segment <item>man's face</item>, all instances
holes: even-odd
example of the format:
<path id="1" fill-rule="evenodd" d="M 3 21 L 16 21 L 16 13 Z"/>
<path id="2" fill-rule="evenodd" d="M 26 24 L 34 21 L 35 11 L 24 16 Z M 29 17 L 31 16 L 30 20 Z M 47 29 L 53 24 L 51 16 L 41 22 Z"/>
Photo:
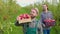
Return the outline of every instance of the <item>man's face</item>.
<path id="1" fill-rule="evenodd" d="M 38 16 L 37 15 L 37 13 L 33 8 L 30 13 L 32 17 Z"/>

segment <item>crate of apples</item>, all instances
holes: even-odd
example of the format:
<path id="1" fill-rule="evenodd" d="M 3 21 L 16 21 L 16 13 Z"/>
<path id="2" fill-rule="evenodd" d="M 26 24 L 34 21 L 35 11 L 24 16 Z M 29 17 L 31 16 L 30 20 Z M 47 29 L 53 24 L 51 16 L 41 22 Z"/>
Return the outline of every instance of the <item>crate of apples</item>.
<path id="1" fill-rule="evenodd" d="M 44 21 L 46 26 L 54 26 L 55 24 L 55 20 L 53 19 L 47 19 L 45 20 Z"/>
<path id="2" fill-rule="evenodd" d="M 29 14 L 22 14 L 17 17 L 17 21 L 20 23 L 18 24 L 22 23 L 26 23 L 31 22 L 31 18 Z"/>

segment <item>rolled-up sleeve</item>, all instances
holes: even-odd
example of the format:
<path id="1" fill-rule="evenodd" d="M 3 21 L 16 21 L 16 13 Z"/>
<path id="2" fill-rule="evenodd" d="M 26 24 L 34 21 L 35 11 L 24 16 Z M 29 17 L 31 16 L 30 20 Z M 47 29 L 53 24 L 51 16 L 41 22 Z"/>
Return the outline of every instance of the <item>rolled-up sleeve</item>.
<path id="1" fill-rule="evenodd" d="M 40 34 L 43 34 L 43 30 L 41 20 L 39 20 L 38 25 L 38 29 L 40 30 Z"/>

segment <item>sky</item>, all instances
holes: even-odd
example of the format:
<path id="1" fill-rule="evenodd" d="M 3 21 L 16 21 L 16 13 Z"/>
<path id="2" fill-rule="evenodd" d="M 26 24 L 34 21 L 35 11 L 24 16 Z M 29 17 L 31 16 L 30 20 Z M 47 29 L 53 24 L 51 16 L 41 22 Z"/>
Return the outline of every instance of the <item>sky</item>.
<path id="1" fill-rule="evenodd" d="M 15 0 L 18 2 L 16 3 L 23 7 L 28 5 L 33 4 L 40 1 L 41 0 Z"/>
<path id="2" fill-rule="evenodd" d="M 16 0 L 16 3 L 23 7 L 27 6 L 28 5 L 33 4 L 38 2 L 43 3 L 41 1 L 43 0 Z M 52 0 L 47 0 L 48 2 L 52 3 Z M 60 0 L 56 0 L 58 1 Z M 44 1 L 45 1 L 45 0 L 44 0 Z"/>

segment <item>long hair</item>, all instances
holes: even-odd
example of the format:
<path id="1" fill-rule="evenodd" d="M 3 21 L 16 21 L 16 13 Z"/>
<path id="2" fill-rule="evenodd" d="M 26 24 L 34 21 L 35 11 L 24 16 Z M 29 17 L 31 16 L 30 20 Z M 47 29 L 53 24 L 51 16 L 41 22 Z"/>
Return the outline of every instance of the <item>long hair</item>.
<path id="1" fill-rule="evenodd" d="M 47 6 L 47 10 L 49 10 L 48 7 L 48 5 L 46 4 L 42 4 Z M 43 11 L 45 11 L 44 8 Z"/>

